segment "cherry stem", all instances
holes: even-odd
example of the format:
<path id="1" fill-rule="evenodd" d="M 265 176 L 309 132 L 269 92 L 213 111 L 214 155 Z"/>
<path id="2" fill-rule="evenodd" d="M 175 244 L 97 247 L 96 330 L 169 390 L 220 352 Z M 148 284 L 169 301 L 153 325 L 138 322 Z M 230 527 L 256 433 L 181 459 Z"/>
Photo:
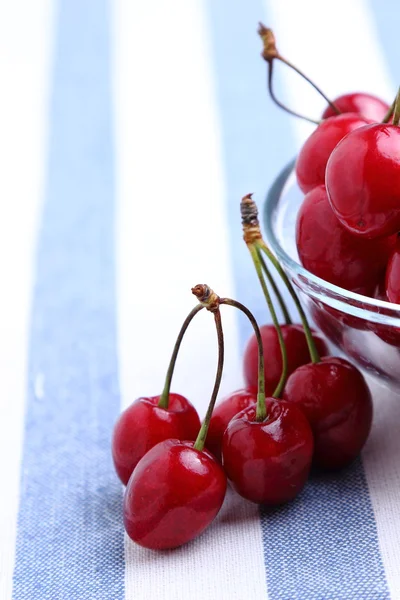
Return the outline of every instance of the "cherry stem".
<path id="1" fill-rule="evenodd" d="M 256 241 L 256 246 L 263 252 L 264 252 L 275 268 L 286 286 L 295 304 L 300 316 L 306 338 L 311 360 L 314 364 L 320 362 L 320 357 L 307 319 L 306 315 L 289 279 L 279 262 L 267 246 L 262 238 Z"/>
<path id="2" fill-rule="evenodd" d="M 258 346 L 258 387 L 256 411 L 256 421 L 261 422 L 265 420 L 267 416 L 265 397 L 265 383 L 264 360 L 264 353 L 260 329 L 254 316 L 248 308 L 239 302 L 228 298 L 221 298 L 219 302 L 222 304 L 228 305 L 238 309 L 246 315 L 253 327 Z"/>
<path id="3" fill-rule="evenodd" d="M 388 123 L 390 120 L 393 114 L 394 109 L 396 100 L 396 98 L 395 98 L 388 110 L 382 121 L 382 124 Z"/>
<path id="4" fill-rule="evenodd" d="M 268 87 L 272 100 L 280 107 L 288 113 L 318 125 L 319 122 L 304 116 L 290 109 L 281 103 L 276 97 L 273 91 L 272 81 L 273 79 L 273 63 L 275 59 L 280 61 L 298 74 L 314 88 L 325 100 L 336 114 L 341 114 L 341 112 L 334 102 L 329 99 L 317 85 L 296 66 L 280 54 L 277 48 L 274 33 L 270 28 L 266 28 L 262 23 L 259 23 L 258 33 L 262 40 L 263 44 L 263 50 L 261 54 L 264 59 L 268 64 Z"/>
<path id="5" fill-rule="evenodd" d="M 219 390 L 222 377 L 224 358 L 224 338 L 222 326 L 220 310 L 218 309 L 213 311 L 217 334 L 218 340 L 218 363 L 214 387 L 212 393 L 206 414 L 193 447 L 197 450 L 202 451 L 204 447 L 214 407 Z"/>
<path id="6" fill-rule="evenodd" d="M 280 101 L 276 96 L 274 92 L 273 85 L 273 60 L 268 62 L 268 90 L 271 98 L 275 104 L 289 114 L 290 114 L 313 124 L 319 125 L 319 121 L 308 117 L 297 112 L 291 109 Z"/>
<path id="7" fill-rule="evenodd" d="M 263 270 L 272 288 L 280 306 L 286 325 L 291 325 L 292 321 L 287 306 L 279 289 L 262 255 L 259 252 L 259 259 Z"/>
<path id="8" fill-rule="evenodd" d="M 176 361 L 183 337 L 189 325 L 198 312 L 204 308 L 203 304 L 198 304 L 195 308 L 194 307 L 186 318 L 182 326 L 176 341 L 170 361 L 168 369 L 163 390 L 158 403 L 158 407 L 161 408 L 168 409 L 170 389 L 171 383 Z"/>
<path id="9" fill-rule="evenodd" d="M 256 271 L 260 283 L 267 303 L 270 314 L 278 336 L 282 359 L 282 369 L 281 376 L 273 395 L 276 399 L 280 397 L 284 388 L 287 379 L 288 367 L 287 354 L 282 332 L 271 297 L 263 275 L 260 259 L 260 253 L 256 245 L 249 244 L 248 246 Z"/>
<path id="10" fill-rule="evenodd" d="M 334 102 L 330 100 L 320 88 L 304 73 L 292 63 L 290 61 L 278 54 L 276 58 L 282 62 L 297 73 L 315 89 L 329 105 L 336 114 L 338 115 L 342 114 L 340 110 Z"/>
<path id="11" fill-rule="evenodd" d="M 397 126 L 399 125 L 400 117 L 400 89 L 399 87 L 395 100 L 393 114 L 393 125 Z"/>
<path id="12" fill-rule="evenodd" d="M 312 362 L 319 363 L 320 359 L 305 313 L 290 281 L 288 277 L 278 261 L 263 240 L 259 223 L 257 206 L 252 198 L 252 194 L 248 194 L 242 198 L 240 206 L 242 220 L 243 238 L 248 247 L 253 245 L 259 250 L 265 253 L 270 261 L 273 265 L 287 288 L 298 310 L 303 326 Z"/>

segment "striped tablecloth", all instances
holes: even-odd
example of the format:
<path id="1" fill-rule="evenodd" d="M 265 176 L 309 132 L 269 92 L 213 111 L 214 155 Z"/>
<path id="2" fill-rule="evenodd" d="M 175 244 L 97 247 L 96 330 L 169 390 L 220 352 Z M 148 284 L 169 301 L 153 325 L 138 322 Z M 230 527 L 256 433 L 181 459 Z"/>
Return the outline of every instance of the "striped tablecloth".
<path id="1" fill-rule="evenodd" d="M 0 270 L 2 281 L 0 304 L 0 600 L 188 600 L 317 600 L 377 600 L 400 599 L 400 397 L 375 387 L 375 423 L 361 460 L 343 474 L 312 479 L 298 500 L 278 510 L 264 511 L 230 493 L 216 523 L 198 540 L 173 552 L 155 553 L 139 548 L 124 537 L 121 515 L 122 489 L 111 466 L 110 445 L 112 426 L 121 409 L 138 396 L 159 393 L 176 333 L 194 302 L 189 289 L 201 281 L 247 304 L 263 323 L 269 318 L 241 237 L 238 202 L 249 191 L 260 204 L 277 171 L 294 155 L 311 128 L 274 108 L 265 91 L 266 70 L 256 29 L 259 19 L 274 28 L 280 48 L 333 96 L 348 90 L 366 90 L 391 100 L 399 82 L 399 3 L 394 0 L 251 0 L 35 0 L 0 1 L 0 218 Z M 209 315 L 201 313 L 183 345 L 172 389 L 188 395 L 203 416 L 212 388 L 216 356 L 214 329 Z M 241 386 L 241 353 L 249 333 L 248 325 L 229 308 L 223 311 L 228 353 L 221 394 Z M 278 94 L 301 112 L 318 116 L 324 103 L 288 70 L 280 69 Z"/>

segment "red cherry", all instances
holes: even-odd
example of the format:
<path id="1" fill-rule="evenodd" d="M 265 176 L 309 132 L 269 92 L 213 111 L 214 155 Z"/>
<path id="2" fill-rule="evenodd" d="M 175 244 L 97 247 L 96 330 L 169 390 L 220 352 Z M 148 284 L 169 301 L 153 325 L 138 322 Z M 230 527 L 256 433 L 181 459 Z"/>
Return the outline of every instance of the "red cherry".
<path id="1" fill-rule="evenodd" d="M 178 394 L 169 393 L 169 404 L 167 409 L 157 406 L 161 396 L 143 397 L 136 400 L 122 413 L 115 424 L 112 442 L 112 453 L 115 469 L 122 482 L 126 485 L 132 472 L 139 461 L 151 448 L 160 442 L 170 438 L 195 440 L 200 428 L 200 421 L 195 408 L 186 398 Z"/>
<path id="2" fill-rule="evenodd" d="M 301 149 L 296 162 L 296 175 L 298 184 L 303 192 L 307 193 L 315 187 L 325 183 L 325 171 L 328 160 L 332 152 L 338 143 L 350 132 L 365 125 L 371 121 L 351 112 L 333 117 L 321 123 L 306 141 Z"/>
<path id="3" fill-rule="evenodd" d="M 296 405 L 302 410 L 309 421 L 314 434 L 315 445 L 314 460 L 317 466 L 326 469 L 337 469 L 347 466 L 358 456 L 366 441 L 371 428 L 373 407 L 370 391 L 362 374 L 354 366 L 344 359 L 333 357 L 329 357 L 316 364 L 311 363 L 299 367 L 288 379 L 283 396 L 285 400 Z"/>
<path id="4" fill-rule="evenodd" d="M 299 410 L 284 401 L 273 398 L 266 398 L 267 418 L 261 422 L 256 422 L 256 406 L 249 406 L 231 420 L 223 436 L 223 463 L 225 471 L 233 486 L 240 495 L 253 502 L 271 505 L 278 505 L 291 500 L 296 497 L 306 483 L 311 465 L 313 449 L 313 436 L 307 420 Z"/>
<path id="5" fill-rule="evenodd" d="M 169 439 L 156 445 L 138 462 L 126 489 L 124 499 L 124 524 L 127 533 L 132 540 L 149 549 L 168 549 L 177 547 L 188 542 L 201 534 L 213 520 L 221 508 L 226 492 L 226 477 L 221 467 L 213 456 L 206 450 L 201 451 L 194 449 L 192 442 Z"/>
<path id="6" fill-rule="evenodd" d="M 297 217 L 296 234 L 296 241 L 298 253 L 302 265 L 312 273 L 329 282 L 351 291 L 366 295 L 372 294 L 385 269 L 388 258 L 395 242 L 395 237 L 385 238 L 377 240 L 364 240 L 349 233 L 338 220 L 331 208 L 325 187 L 320 185 L 306 195 Z"/>
<path id="7" fill-rule="evenodd" d="M 400 299 L 400 289 L 396 279 L 399 275 L 400 263 L 400 242 L 398 239 L 388 263 L 385 280 L 380 282 L 375 291 L 374 297 L 379 300 L 390 302 L 399 303 Z M 370 329 L 380 338 L 391 346 L 400 347 L 400 328 L 387 324 L 371 322 Z"/>
<path id="8" fill-rule="evenodd" d="M 265 390 L 267 395 L 272 395 L 280 379 L 282 368 L 282 359 L 278 336 L 274 325 L 262 325 L 260 329 L 263 344 L 264 354 L 265 376 Z M 281 325 L 281 329 L 286 347 L 287 351 L 288 365 L 288 373 L 291 373 L 299 366 L 310 361 L 310 356 L 304 331 L 302 326 L 298 324 L 292 325 Z M 257 389 L 258 375 L 258 349 L 256 337 L 252 335 L 248 342 L 244 354 L 244 376 L 247 386 L 253 390 Z M 320 356 L 324 356 L 329 352 L 325 340 L 317 333 L 313 332 L 314 339 Z"/>
<path id="9" fill-rule="evenodd" d="M 257 399 L 256 393 L 246 389 L 241 389 L 234 392 L 225 398 L 216 405 L 213 412 L 210 423 L 206 440 L 206 446 L 218 460 L 221 460 L 222 441 L 223 435 L 231 419 L 237 414 L 247 407 L 256 403 Z"/>
<path id="10" fill-rule="evenodd" d="M 315 324 L 327 338 L 337 345 L 341 342 L 344 326 L 342 322 L 338 320 L 331 314 L 326 305 L 318 301 L 313 301 L 309 307 L 310 314 Z"/>
<path id="11" fill-rule="evenodd" d="M 396 245 L 389 259 L 386 272 L 385 283 L 386 299 L 390 302 L 397 304 L 400 304 L 400 240 L 397 240 Z"/>
<path id="12" fill-rule="evenodd" d="M 393 234 L 400 230 L 400 126 L 386 124 L 375 124 L 362 127 L 352 132 L 336 146 L 328 162 L 326 173 L 326 184 L 329 200 L 336 215 L 345 227 L 354 234 L 368 238 L 375 238 Z"/>
<path id="13" fill-rule="evenodd" d="M 379 98 L 371 94 L 365 93 L 349 93 L 340 96 L 334 100 L 334 103 L 341 112 L 342 113 L 356 113 L 367 119 L 370 119 L 374 121 L 382 121 L 389 109 L 389 105 Z M 321 116 L 325 119 L 336 115 L 336 112 L 328 105 Z"/>

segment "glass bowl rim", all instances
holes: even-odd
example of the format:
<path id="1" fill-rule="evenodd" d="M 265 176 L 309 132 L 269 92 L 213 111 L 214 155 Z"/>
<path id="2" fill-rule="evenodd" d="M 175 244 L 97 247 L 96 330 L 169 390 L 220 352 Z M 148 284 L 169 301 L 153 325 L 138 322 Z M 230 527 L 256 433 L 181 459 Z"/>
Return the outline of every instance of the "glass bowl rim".
<path id="1" fill-rule="evenodd" d="M 281 245 L 274 231 L 273 224 L 275 215 L 284 189 L 290 178 L 294 176 L 294 170 L 296 159 L 295 157 L 284 167 L 273 182 L 267 193 L 263 209 L 263 220 L 267 243 L 283 266 L 291 271 L 299 277 L 307 284 L 315 287 L 322 291 L 327 292 L 327 297 L 334 297 L 336 308 L 347 314 L 358 315 L 364 319 L 389 324 L 396 327 L 400 327 L 400 305 L 362 295 L 345 289 L 330 283 L 307 270 L 298 262 L 289 255 Z"/>

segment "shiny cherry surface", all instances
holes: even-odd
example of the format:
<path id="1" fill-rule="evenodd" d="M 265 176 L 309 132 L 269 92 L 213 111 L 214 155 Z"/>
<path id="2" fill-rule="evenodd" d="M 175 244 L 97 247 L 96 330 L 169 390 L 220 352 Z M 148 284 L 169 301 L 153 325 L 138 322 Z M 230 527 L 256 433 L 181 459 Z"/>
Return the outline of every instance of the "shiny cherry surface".
<path id="1" fill-rule="evenodd" d="M 206 446 L 218 460 L 221 460 L 222 440 L 224 432 L 230 421 L 233 417 L 247 407 L 256 403 L 257 399 L 256 393 L 246 389 L 241 389 L 234 392 L 222 400 L 215 406 L 210 423 L 206 440 Z"/>
<path id="2" fill-rule="evenodd" d="M 400 304 L 400 239 L 398 239 L 395 247 L 389 259 L 386 272 L 385 282 L 385 286 L 386 296 L 388 300 L 393 303 Z"/>
<path id="3" fill-rule="evenodd" d="M 282 360 L 278 337 L 275 327 L 272 325 L 264 325 L 260 327 L 264 353 L 265 377 L 265 391 L 267 395 L 272 395 L 279 381 L 282 370 Z M 291 373 L 299 366 L 310 361 L 310 356 L 304 331 L 302 326 L 298 324 L 281 325 L 281 328 L 287 352 L 288 364 L 288 373 Z M 243 359 L 244 371 L 244 376 L 246 384 L 252 391 L 257 390 L 258 376 L 258 349 L 256 337 L 252 335 L 248 342 L 245 350 Z M 320 357 L 328 354 L 328 349 L 326 343 L 320 334 L 313 332 L 314 337 Z"/>
<path id="4" fill-rule="evenodd" d="M 365 93 L 357 92 L 342 95 L 335 99 L 334 103 L 342 113 L 356 113 L 367 119 L 379 122 L 383 120 L 389 108 L 388 104 L 379 98 L 371 94 Z M 325 119 L 336 115 L 336 112 L 328 105 L 321 116 Z"/>
<path id="5" fill-rule="evenodd" d="M 267 419 L 262 422 L 256 422 L 256 406 L 249 406 L 231 420 L 223 436 L 223 463 L 224 469 L 233 486 L 240 495 L 253 502 L 269 505 L 278 505 L 294 499 L 299 493 L 307 481 L 313 454 L 313 435 L 307 419 L 297 408 L 281 400 L 267 398 Z"/>
<path id="6" fill-rule="evenodd" d="M 140 460 L 131 477 L 125 492 L 123 513 L 126 532 L 133 541 L 147 548 L 160 550 L 174 548 L 186 543 L 200 535 L 213 520 L 222 506 L 226 490 L 226 476 L 221 466 L 207 450 L 201 451 L 195 450 L 192 442 L 170 439 L 156 445 Z"/>
<path id="7" fill-rule="evenodd" d="M 386 268 L 386 264 L 395 243 L 395 237 L 385 238 L 374 240 L 361 239 L 348 232 L 339 221 L 331 208 L 325 187 L 320 185 L 306 195 L 298 214 L 296 228 L 296 244 L 301 264 L 312 273 L 331 283 L 351 291 L 366 295 L 371 295 L 382 277 Z"/>
<path id="8" fill-rule="evenodd" d="M 387 124 L 375 124 L 360 128 L 352 132 L 336 146 L 328 162 L 326 174 L 326 184 L 329 200 L 336 215 L 345 227 L 355 235 L 371 238 L 392 235 L 400 230 L 400 127 Z"/>
<path id="9" fill-rule="evenodd" d="M 200 428 L 200 421 L 196 409 L 186 398 L 178 394 L 170 393 L 168 409 L 157 407 L 160 396 L 148 397 L 143 397 L 136 400 L 122 413 L 115 424 L 112 441 L 112 453 L 115 469 L 122 482 L 126 485 L 132 472 L 136 465 L 146 452 L 161 441 L 171 438 L 195 440 Z"/>
<path id="10" fill-rule="evenodd" d="M 305 194 L 315 187 L 325 183 L 325 171 L 328 160 L 332 152 L 338 143 L 350 132 L 371 122 L 352 112 L 334 117 L 321 122 L 316 129 L 309 137 L 304 144 L 301 149 L 296 162 L 296 174 L 298 185 Z"/>
<path id="11" fill-rule="evenodd" d="M 354 366 L 344 359 L 333 357 L 328 357 L 316 364 L 310 363 L 299 368 L 289 377 L 284 392 L 284 399 L 300 408 L 308 419 L 314 434 L 315 445 L 314 460 L 318 467 L 329 470 L 342 468 L 350 464 L 360 453 L 368 437 L 371 427 L 373 410 L 371 394 L 363 376 Z"/>

